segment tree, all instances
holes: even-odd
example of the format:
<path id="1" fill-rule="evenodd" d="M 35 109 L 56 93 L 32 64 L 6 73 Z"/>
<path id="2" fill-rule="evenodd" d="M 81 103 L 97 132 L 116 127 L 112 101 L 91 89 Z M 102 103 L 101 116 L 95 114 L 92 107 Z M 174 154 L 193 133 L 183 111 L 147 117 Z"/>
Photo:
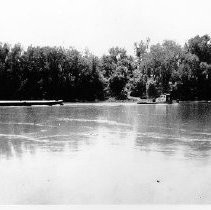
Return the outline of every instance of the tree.
<path id="1" fill-rule="evenodd" d="M 139 97 L 141 98 L 146 96 L 146 81 L 147 79 L 145 75 L 139 74 L 141 73 L 137 70 L 135 71 L 134 72 L 134 77 L 132 78 L 130 84 L 131 82 L 131 90 L 130 95 L 135 97 Z"/>
<path id="2" fill-rule="evenodd" d="M 146 90 L 147 98 L 156 98 L 158 96 L 158 92 L 156 88 L 156 84 L 154 80 L 153 82 L 153 79 L 149 79 L 151 80 L 148 80 L 146 86 Z"/>
<path id="3" fill-rule="evenodd" d="M 148 51 L 149 47 L 150 40 L 151 39 L 147 38 L 146 42 L 142 41 L 138 42 L 140 43 L 136 42 L 134 44 L 135 50 L 135 54 L 137 58 L 138 58 L 141 62 L 143 58 Z"/>
<path id="4" fill-rule="evenodd" d="M 204 62 L 211 63 L 211 44 L 210 42 L 211 40 L 209 35 L 205 35 L 203 36 L 196 36 L 193 38 L 188 40 L 188 42 L 185 47 L 186 50 L 192 54 L 194 54 L 198 57 L 201 62 Z"/>
<path id="5" fill-rule="evenodd" d="M 179 66 L 179 62 L 182 54 L 182 49 L 179 45 L 172 41 L 166 40 L 162 44 L 151 45 L 151 46 L 148 52 L 145 52 L 142 56 L 141 63 L 139 60 L 139 64 L 140 74 L 145 75 L 146 75 L 148 79 L 146 80 L 150 80 L 149 84 L 151 85 L 151 81 L 154 81 L 153 85 L 157 87 L 157 90 L 159 94 L 168 92 L 171 90 L 170 83 L 174 82 L 175 77 L 172 79 L 173 75 L 175 76 L 177 71 L 178 71 Z"/>
<path id="6" fill-rule="evenodd" d="M 127 98 L 127 93 L 125 89 L 128 80 L 127 75 L 127 68 L 125 67 L 118 67 L 115 73 L 115 74 L 112 75 L 109 81 L 109 85 L 110 91 L 112 96 L 116 97 L 118 99 L 123 99 Z"/>

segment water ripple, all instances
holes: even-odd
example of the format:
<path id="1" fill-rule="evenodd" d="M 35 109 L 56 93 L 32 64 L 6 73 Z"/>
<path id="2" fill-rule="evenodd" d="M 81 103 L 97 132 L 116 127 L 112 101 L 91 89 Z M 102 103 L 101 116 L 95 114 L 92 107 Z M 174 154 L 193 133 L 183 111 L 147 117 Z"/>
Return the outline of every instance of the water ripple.
<path id="1" fill-rule="evenodd" d="M 21 139 L 29 141 L 42 142 L 43 143 L 44 142 L 48 142 L 46 141 L 40 140 L 36 138 L 31 137 L 23 135 L 8 134 L 0 134 L 0 137 L 5 137 L 9 139 Z"/>
<path id="2" fill-rule="evenodd" d="M 91 122 L 103 124 L 114 125 L 121 126 L 125 126 L 129 127 L 133 126 L 131 124 L 121 123 L 115 121 L 105 120 L 95 119 L 97 120 L 92 119 L 94 120 L 90 119 L 82 119 L 66 118 L 59 118 L 56 120 L 60 121 L 64 121 L 69 122 L 73 121 L 80 122 L 86 122 L 84 123 L 89 122 L 87 123 Z"/>

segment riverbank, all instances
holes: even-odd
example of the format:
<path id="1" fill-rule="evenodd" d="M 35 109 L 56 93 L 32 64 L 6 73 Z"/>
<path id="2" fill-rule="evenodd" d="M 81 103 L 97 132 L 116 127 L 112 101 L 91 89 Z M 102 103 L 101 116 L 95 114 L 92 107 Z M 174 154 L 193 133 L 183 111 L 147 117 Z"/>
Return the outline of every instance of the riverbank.
<path id="1" fill-rule="evenodd" d="M 95 101 L 81 100 L 68 101 L 58 100 L 30 100 L 26 101 L 20 100 L 22 101 L 15 100 L 1 101 L 0 99 L 0 106 L 23 106 L 42 105 L 54 105 L 81 104 L 124 104 L 148 104 L 154 104 L 151 99 L 142 99 L 138 97 L 130 97 L 126 99 L 122 100 L 120 100 L 112 97 L 105 100 L 93 100 Z M 184 101 L 178 101 L 181 103 L 211 103 L 211 101 L 205 100 L 197 100 L 189 101 L 191 100 L 186 100 Z M 176 101 L 173 101 L 173 103 L 175 102 L 176 104 Z"/>
<path id="2" fill-rule="evenodd" d="M 133 103 L 144 102 L 142 103 L 148 102 L 152 102 L 152 99 L 142 99 L 138 97 L 130 97 L 126 99 L 122 100 L 121 100 L 114 98 L 110 97 L 112 98 L 109 98 L 105 100 L 97 100 L 91 101 L 83 100 L 67 101 L 63 101 L 66 103 Z M 179 102 L 186 103 L 211 103 L 211 100 L 179 100 Z M 175 101 L 176 103 L 176 100 L 172 100 Z"/>
<path id="3" fill-rule="evenodd" d="M 140 98 L 138 97 L 129 97 L 126 99 L 122 99 L 122 100 L 114 98 L 115 97 L 110 97 L 110 98 L 103 100 L 99 100 L 97 99 L 92 101 L 88 100 L 76 100 L 78 99 L 71 101 L 66 101 L 64 100 L 65 103 L 131 103 L 135 102 L 133 103 L 140 101 Z"/>

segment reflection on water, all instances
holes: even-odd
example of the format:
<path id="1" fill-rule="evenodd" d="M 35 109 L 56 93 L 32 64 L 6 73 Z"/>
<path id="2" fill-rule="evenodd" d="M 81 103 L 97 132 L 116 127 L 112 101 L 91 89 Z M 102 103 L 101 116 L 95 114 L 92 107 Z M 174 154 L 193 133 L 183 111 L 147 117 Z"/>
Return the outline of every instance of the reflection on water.
<path id="1" fill-rule="evenodd" d="M 0 187 L 0 204 L 31 204 L 36 203 L 40 204 L 107 203 L 111 204 L 118 203 L 211 203 L 211 183 L 209 179 L 211 172 L 210 162 L 211 158 L 211 104 L 187 104 L 172 105 L 98 104 L 68 104 L 64 106 L 44 107 L 0 107 L 0 168 L 1 172 Z M 163 179 L 159 182 L 154 182 L 158 179 Z"/>

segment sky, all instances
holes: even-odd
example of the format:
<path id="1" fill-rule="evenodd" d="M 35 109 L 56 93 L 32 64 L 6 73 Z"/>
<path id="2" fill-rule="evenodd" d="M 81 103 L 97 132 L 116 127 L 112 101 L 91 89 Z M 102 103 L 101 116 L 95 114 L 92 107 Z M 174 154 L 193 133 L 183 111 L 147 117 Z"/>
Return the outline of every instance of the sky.
<path id="1" fill-rule="evenodd" d="M 211 34 L 211 0 L 0 0 L 0 42 L 6 42 L 10 44 L 21 43 L 25 48 L 29 45 L 38 46 L 60 46 L 67 47 L 71 46 L 81 51 L 87 48 L 93 53 L 99 56 L 107 53 L 109 48 L 117 46 L 125 48 L 129 54 L 133 54 L 134 50 L 134 42 L 138 42 L 150 38 L 151 44 L 160 43 L 164 40 L 169 39 L 173 40 L 182 45 L 189 39 L 197 35 Z"/>

